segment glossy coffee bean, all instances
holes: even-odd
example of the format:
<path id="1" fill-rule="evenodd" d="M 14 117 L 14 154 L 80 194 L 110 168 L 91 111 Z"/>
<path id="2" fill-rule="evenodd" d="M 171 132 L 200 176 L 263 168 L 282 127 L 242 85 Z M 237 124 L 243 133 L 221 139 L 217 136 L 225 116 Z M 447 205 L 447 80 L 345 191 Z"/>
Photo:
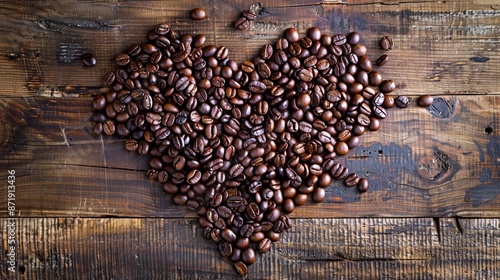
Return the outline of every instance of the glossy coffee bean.
<path id="1" fill-rule="evenodd" d="M 369 184 L 367 179 L 365 178 L 360 178 L 358 182 L 357 187 L 358 191 L 362 193 L 367 191 L 369 187 Z"/>
<path id="2" fill-rule="evenodd" d="M 399 96 L 395 98 L 395 105 L 401 108 L 404 108 L 408 107 L 410 101 L 408 97 L 404 96 Z"/>
<path id="3" fill-rule="evenodd" d="M 427 107 L 431 106 L 434 100 L 432 96 L 430 95 L 422 95 L 418 97 L 417 104 L 422 107 Z"/>
<path id="4" fill-rule="evenodd" d="M 90 53 L 87 53 L 83 54 L 81 59 L 84 65 L 88 67 L 91 67 L 96 65 L 97 61 L 95 57 Z"/>
<path id="5" fill-rule="evenodd" d="M 392 50 L 393 46 L 394 48 L 394 43 L 392 38 L 389 36 L 383 36 L 380 41 L 380 45 L 382 49 L 387 50 Z"/>
<path id="6" fill-rule="evenodd" d="M 352 187 L 357 185 L 359 181 L 359 176 L 355 173 L 350 173 L 344 180 L 344 184 L 349 187 Z"/>
<path id="7" fill-rule="evenodd" d="M 380 83 L 379 88 L 382 93 L 389 93 L 395 90 L 396 89 L 396 85 L 394 81 L 392 80 L 384 80 Z"/>
<path id="8" fill-rule="evenodd" d="M 190 14 L 191 18 L 195 20 L 201 20 L 205 19 L 206 15 L 206 13 L 204 9 L 202 8 L 196 8 L 192 10 L 191 9 Z"/>

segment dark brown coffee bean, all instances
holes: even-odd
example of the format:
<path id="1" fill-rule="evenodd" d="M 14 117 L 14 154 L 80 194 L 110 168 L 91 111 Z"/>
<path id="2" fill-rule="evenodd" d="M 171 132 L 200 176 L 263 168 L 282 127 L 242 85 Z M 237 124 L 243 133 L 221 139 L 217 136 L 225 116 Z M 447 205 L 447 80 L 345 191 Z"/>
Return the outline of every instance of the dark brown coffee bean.
<path id="1" fill-rule="evenodd" d="M 379 92 L 380 93 L 377 93 L 373 96 L 372 101 L 375 106 L 380 106 L 384 103 L 385 97 L 385 95 L 384 94 Z"/>
<path id="2" fill-rule="evenodd" d="M 297 29 L 293 28 L 289 28 L 284 31 L 285 36 L 286 40 L 291 43 L 295 43 L 299 41 L 300 37 L 299 33 L 298 33 Z"/>
<path id="3" fill-rule="evenodd" d="M 373 112 L 374 116 L 380 119 L 385 119 L 387 116 L 387 112 L 383 107 L 379 106 L 374 106 L 373 108 Z"/>
<path id="4" fill-rule="evenodd" d="M 347 39 L 345 35 L 343 34 L 335 34 L 337 35 L 332 36 L 332 44 L 339 46 L 345 44 L 347 41 Z"/>
<path id="5" fill-rule="evenodd" d="M 251 219 L 255 219 L 260 213 L 260 210 L 257 204 L 253 202 L 252 202 L 247 206 L 247 210 L 246 210 L 248 215 Z"/>
<path id="6" fill-rule="evenodd" d="M 401 108 L 404 108 L 408 107 L 410 101 L 408 97 L 404 96 L 399 96 L 395 98 L 395 105 Z"/>
<path id="7" fill-rule="evenodd" d="M 198 170 L 192 170 L 186 175 L 186 179 L 187 183 L 191 184 L 192 185 L 198 183 L 200 180 L 202 175 L 200 171 Z"/>
<path id="8" fill-rule="evenodd" d="M 251 21 L 255 20 L 257 15 L 253 11 L 249 10 L 244 10 L 241 15 L 246 18 L 250 21 Z"/>
<path id="9" fill-rule="evenodd" d="M 325 189 L 320 187 L 318 187 L 314 189 L 312 196 L 312 201 L 317 203 L 321 202 L 325 199 L 326 195 Z"/>
<path id="10" fill-rule="evenodd" d="M 221 230 L 221 235 L 223 239 L 229 243 L 236 241 L 237 237 L 235 233 L 231 230 L 227 228 L 225 228 Z"/>
<path id="11" fill-rule="evenodd" d="M 384 101 L 382 105 L 382 107 L 386 108 L 387 109 L 391 108 L 395 105 L 395 101 L 394 97 L 389 95 L 385 95 Z"/>
<path id="12" fill-rule="evenodd" d="M 349 187 L 352 187 L 357 185 L 359 181 L 359 176 L 355 173 L 350 173 L 344 180 L 344 184 Z"/>
<path id="13" fill-rule="evenodd" d="M 253 236 L 252 235 L 254 231 L 254 227 L 250 224 L 244 224 L 240 229 L 240 235 L 247 238 L 251 236 Z"/>
<path id="14" fill-rule="evenodd" d="M 270 251 L 272 244 L 271 240 L 268 238 L 263 238 L 259 243 L 258 247 L 260 252 L 262 253 L 266 253 Z"/>
<path id="15" fill-rule="evenodd" d="M 253 249 L 249 247 L 249 248 L 244 249 L 241 254 L 241 258 L 244 263 L 248 265 L 250 265 L 254 263 L 256 259 L 256 257 L 255 253 Z"/>
<path id="16" fill-rule="evenodd" d="M 239 30 L 244 30 L 249 28 L 250 23 L 248 19 L 242 16 L 241 15 L 234 23 L 234 27 Z"/>
<path id="17" fill-rule="evenodd" d="M 234 266 L 236 270 L 240 275 L 245 277 L 247 275 L 248 271 L 247 267 L 244 262 L 239 261 L 234 263 Z"/>
<path id="18" fill-rule="evenodd" d="M 392 80 L 383 80 L 379 86 L 380 91 L 383 93 L 389 93 L 395 90 L 396 89 L 396 85 L 394 81 Z"/>
<path id="19" fill-rule="evenodd" d="M 370 123 L 370 118 L 366 115 L 362 113 L 360 113 L 357 117 L 356 119 L 357 121 L 361 126 L 365 126 L 365 127 L 369 125 Z"/>
<path id="20" fill-rule="evenodd" d="M 201 20 L 205 19 L 206 15 L 206 13 L 204 9 L 202 8 L 196 8 L 190 11 L 190 17 L 195 20 Z"/>
<path id="21" fill-rule="evenodd" d="M 96 65 L 97 61 L 95 57 L 90 53 L 86 53 L 82 55 L 81 59 L 84 65 L 88 67 L 91 67 Z"/>
<path id="22" fill-rule="evenodd" d="M 376 71 L 372 71 L 368 73 L 369 84 L 373 86 L 379 86 L 382 81 L 382 77 L 380 73 Z"/>
<path id="23" fill-rule="evenodd" d="M 267 44 L 261 48 L 260 57 L 265 60 L 267 60 L 271 58 L 273 54 L 273 47 L 271 45 Z"/>
<path id="24" fill-rule="evenodd" d="M 345 166 L 340 163 L 335 163 L 331 169 L 330 172 L 333 177 L 340 180 L 345 178 L 348 174 L 348 170 Z"/>
<path id="25" fill-rule="evenodd" d="M 393 39 L 391 37 L 387 36 L 383 36 L 380 41 L 380 45 L 382 49 L 387 50 L 392 50 L 392 49 L 394 46 Z"/>
<path id="26" fill-rule="evenodd" d="M 129 151 L 133 151 L 137 150 L 138 146 L 138 144 L 137 140 L 133 139 L 128 139 L 125 143 L 125 148 Z"/>
<path id="27" fill-rule="evenodd" d="M 367 179 L 365 178 L 360 178 L 358 182 L 357 187 L 358 191 L 362 193 L 362 192 L 366 192 L 367 191 L 369 187 L 369 183 Z"/>
<path id="28" fill-rule="evenodd" d="M 121 66 L 125 66 L 130 63 L 130 58 L 128 54 L 124 53 L 117 55 L 116 59 L 115 59 L 117 64 Z"/>
<path id="29" fill-rule="evenodd" d="M 417 104 L 422 107 L 427 107 L 431 106 L 434 100 L 432 96 L 430 95 L 422 95 L 418 97 Z"/>
<path id="30" fill-rule="evenodd" d="M 380 66 L 386 65 L 385 64 L 388 62 L 389 58 L 388 60 L 388 56 L 389 55 L 385 54 L 381 56 L 376 60 L 376 64 Z"/>

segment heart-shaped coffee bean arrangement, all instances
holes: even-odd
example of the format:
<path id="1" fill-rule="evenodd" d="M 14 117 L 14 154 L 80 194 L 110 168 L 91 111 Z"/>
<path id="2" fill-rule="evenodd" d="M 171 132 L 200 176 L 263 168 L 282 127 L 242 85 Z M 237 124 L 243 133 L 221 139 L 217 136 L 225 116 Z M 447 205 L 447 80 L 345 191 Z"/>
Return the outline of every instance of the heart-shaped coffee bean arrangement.
<path id="1" fill-rule="evenodd" d="M 387 117 L 387 108 L 394 106 L 394 99 L 384 94 L 396 89 L 393 81 L 383 79 L 377 71 L 372 71 L 372 63 L 358 33 L 328 35 L 313 26 L 302 39 L 297 30 L 291 27 L 273 44 L 263 45 L 259 56 L 239 64 L 228 58 L 228 48 L 205 45 L 205 35 L 181 35 L 166 24 L 160 24 L 148 34 L 148 42 L 130 46 L 127 51 L 115 57 L 119 68 L 105 75 L 105 84 L 110 91 L 96 96 L 93 101 L 94 134 L 117 135 L 126 139 L 125 148 L 150 157 L 147 178 L 161 182 L 175 204 L 184 205 L 198 213 L 204 236 L 218 243 L 218 249 L 223 258 L 232 262 L 241 275 L 247 275 L 247 267 L 256 261 L 256 251 L 268 252 L 284 230 L 291 227 L 291 221 L 287 215 L 308 201 L 321 202 L 325 197 L 325 188 L 331 185 L 333 179 L 343 180 L 348 187 L 356 186 L 360 192 L 368 191 L 368 180 L 360 177 L 335 160 L 337 156 L 343 156 L 358 145 L 360 136 L 367 130 L 378 131 L 382 119 Z"/>

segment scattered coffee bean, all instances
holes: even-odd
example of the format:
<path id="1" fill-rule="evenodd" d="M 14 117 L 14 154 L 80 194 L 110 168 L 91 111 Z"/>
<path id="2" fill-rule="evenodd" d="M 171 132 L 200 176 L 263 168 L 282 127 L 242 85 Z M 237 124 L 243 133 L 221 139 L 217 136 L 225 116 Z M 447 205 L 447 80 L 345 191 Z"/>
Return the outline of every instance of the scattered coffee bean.
<path id="1" fill-rule="evenodd" d="M 404 96 L 399 96 L 395 98 L 395 105 L 401 108 L 404 108 L 408 107 L 410 101 L 408 97 Z"/>
<path id="2" fill-rule="evenodd" d="M 95 66 L 97 62 L 96 58 L 90 53 L 86 53 L 82 55 L 82 61 L 85 66 L 90 67 Z"/>
<path id="3" fill-rule="evenodd" d="M 393 39 L 391 37 L 387 36 L 383 36 L 380 41 L 380 45 L 382 49 L 387 50 L 392 50 L 392 49 L 394 46 Z"/>
<path id="4" fill-rule="evenodd" d="M 388 56 L 389 55 L 385 54 L 381 56 L 376 60 L 377 65 L 381 66 L 385 65 L 388 61 Z"/>
<path id="5" fill-rule="evenodd" d="M 191 9 L 190 14 L 191 18 L 195 20 L 201 20 L 205 19 L 206 15 L 206 13 L 204 9 L 202 8 L 196 8 L 192 10 Z"/>
<path id="6" fill-rule="evenodd" d="M 422 95 L 418 97 L 417 104 L 422 107 L 428 107 L 432 105 L 434 99 L 433 98 L 431 95 Z"/>
<path id="7" fill-rule="evenodd" d="M 358 191 L 362 193 L 367 191 L 369 187 L 369 184 L 367 179 L 365 178 L 360 178 L 358 182 L 357 187 Z"/>

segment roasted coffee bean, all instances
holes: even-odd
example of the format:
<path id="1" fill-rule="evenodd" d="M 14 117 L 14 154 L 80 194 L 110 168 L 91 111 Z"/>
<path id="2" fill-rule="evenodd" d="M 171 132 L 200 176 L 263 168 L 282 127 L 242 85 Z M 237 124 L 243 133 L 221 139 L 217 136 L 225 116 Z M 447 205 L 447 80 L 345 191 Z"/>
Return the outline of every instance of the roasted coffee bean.
<path id="1" fill-rule="evenodd" d="M 391 37 L 387 36 L 383 36 L 380 41 L 380 45 L 382 49 L 387 50 L 392 50 L 392 49 L 394 46 L 393 39 Z"/>
<path id="2" fill-rule="evenodd" d="M 380 91 L 383 93 L 389 93 L 395 90 L 396 89 L 396 85 L 394 81 L 392 80 L 383 80 L 379 86 Z"/>
<path id="3" fill-rule="evenodd" d="M 380 73 L 376 71 L 372 71 L 368 73 L 369 84 L 373 86 L 379 86 L 382 81 L 382 77 Z"/>
<path id="4" fill-rule="evenodd" d="M 97 61 L 95 57 L 90 53 L 86 53 L 82 55 L 81 59 L 84 65 L 88 67 L 91 67 L 96 65 Z"/>
<path id="5" fill-rule="evenodd" d="M 375 106 L 380 106 L 384 103 L 385 97 L 385 95 L 384 94 L 379 92 L 380 93 L 376 93 L 373 97 L 372 102 Z"/>
<path id="6" fill-rule="evenodd" d="M 248 272 L 247 266 L 243 262 L 239 261 L 238 261 L 234 263 L 234 266 L 237 272 L 242 276 L 246 276 Z"/>
<path id="7" fill-rule="evenodd" d="M 263 238 L 259 243 L 258 247 L 260 252 L 262 253 L 266 253 L 270 251 L 272 244 L 271 240 L 268 238 Z"/>
<path id="8" fill-rule="evenodd" d="M 434 100 L 432 96 L 430 95 L 422 95 L 418 97 L 417 104 L 422 107 L 427 107 L 431 106 Z"/>
<path id="9" fill-rule="evenodd" d="M 365 178 L 360 178 L 357 184 L 357 187 L 358 191 L 362 193 L 367 191 L 369 187 L 369 184 L 367 179 Z"/>
<path id="10" fill-rule="evenodd" d="M 234 22 L 234 27 L 239 30 L 243 30 L 248 29 L 250 24 L 249 20 L 245 17 L 241 16 Z"/>
<path id="11" fill-rule="evenodd" d="M 381 66 L 385 65 L 388 61 L 388 56 L 389 55 L 385 54 L 381 56 L 376 60 L 376 64 L 380 66 Z"/>
<path id="12" fill-rule="evenodd" d="M 286 40 L 291 43 L 295 43 L 299 41 L 300 37 L 299 33 L 298 33 L 297 29 L 293 28 L 289 28 L 285 30 L 284 33 Z"/>
<path id="13" fill-rule="evenodd" d="M 383 107 L 379 106 L 374 106 L 373 111 L 374 116 L 380 119 L 385 119 L 387 117 L 387 113 L 386 111 Z"/>
<path id="14" fill-rule="evenodd" d="M 337 34 L 333 36 L 332 37 L 332 43 L 335 45 L 342 45 L 346 43 L 347 41 L 347 39 L 345 35 L 343 34 Z"/>
<path id="15" fill-rule="evenodd" d="M 349 187 L 352 187 L 357 185 L 359 181 L 359 176 L 355 173 L 350 173 L 344 180 L 344 184 Z"/>
<path id="16" fill-rule="evenodd" d="M 410 101 L 408 97 L 404 96 L 399 96 L 395 98 L 395 105 L 401 108 L 405 108 L 408 107 Z"/>
<path id="17" fill-rule="evenodd" d="M 191 9 L 190 14 L 191 18 L 195 20 L 201 20 L 205 19 L 206 15 L 206 13 L 204 9 L 202 8 L 196 8 L 192 10 Z"/>
<path id="18" fill-rule="evenodd" d="M 117 55 L 116 59 L 115 59 L 117 64 L 121 66 L 125 66 L 125 65 L 129 64 L 130 60 L 130 58 L 128 54 L 124 53 Z"/>

